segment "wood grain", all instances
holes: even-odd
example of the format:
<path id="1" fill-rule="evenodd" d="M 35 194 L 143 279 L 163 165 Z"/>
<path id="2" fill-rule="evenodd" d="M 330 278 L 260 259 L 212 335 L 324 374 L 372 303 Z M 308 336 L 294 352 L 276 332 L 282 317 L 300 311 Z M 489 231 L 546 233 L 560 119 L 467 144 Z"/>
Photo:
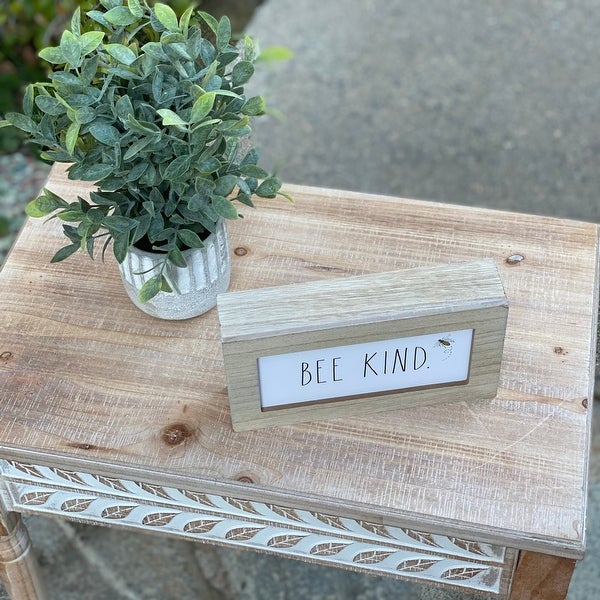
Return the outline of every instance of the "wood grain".
<path id="1" fill-rule="evenodd" d="M 337 191 L 288 186 L 296 202 L 265 201 L 229 227 L 233 254 L 232 290 L 241 290 L 491 257 L 498 266 L 510 307 L 498 397 L 473 404 L 464 402 L 236 434 L 231 429 L 216 310 L 188 322 L 161 322 L 142 313 L 127 300 L 113 258 L 92 263 L 83 254 L 53 266 L 48 260 L 64 242 L 57 222 L 28 221 L 0 276 L 0 455 L 8 458 L 198 490 L 336 514 L 576 558 L 583 554 L 597 303 L 597 225 L 587 223 Z M 60 168 L 53 169 L 50 188 L 72 199 L 87 192 L 84 185 L 68 181 Z M 515 253 L 525 257 L 519 262 L 506 262 Z"/>
<path id="2" fill-rule="evenodd" d="M 46 587 L 40 576 L 36 558 L 33 551 L 29 535 L 21 520 L 21 516 L 15 513 L 7 513 L 3 512 L 0 524 L 0 579 L 11 598 L 29 600 L 44 600 L 48 598 Z"/>
<path id="3" fill-rule="evenodd" d="M 510 600 L 566 600 L 572 575 L 576 564 L 575 560 L 550 556 L 533 552 L 521 552 L 519 555 L 510 593 Z"/>

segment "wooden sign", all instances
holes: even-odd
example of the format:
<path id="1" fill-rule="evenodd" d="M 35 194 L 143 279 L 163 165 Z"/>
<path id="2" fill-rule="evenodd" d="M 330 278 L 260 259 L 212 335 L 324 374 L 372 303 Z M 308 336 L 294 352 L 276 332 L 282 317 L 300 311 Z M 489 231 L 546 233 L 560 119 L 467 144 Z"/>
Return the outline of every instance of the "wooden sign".
<path id="1" fill-rule="evenodd" d="M 361 415 L 419 405 L 494 397 L 497 389 L 508 310 L 508 305 L 495 263 L 491 260 L 413 269 L 222 294 L 217 299 L 233 429 L 239 431 L 269 426 Z"/>

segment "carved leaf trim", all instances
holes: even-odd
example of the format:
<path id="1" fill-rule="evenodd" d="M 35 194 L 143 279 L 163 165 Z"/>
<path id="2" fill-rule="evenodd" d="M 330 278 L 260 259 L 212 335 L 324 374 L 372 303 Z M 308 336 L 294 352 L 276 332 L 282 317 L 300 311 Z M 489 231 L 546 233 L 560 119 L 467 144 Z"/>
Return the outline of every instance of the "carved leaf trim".
<path id="1" fill-rule="evenodd" d="M 129 491 L 127 489 L 121 480 L 114 478 L 97 475 L 93 477 L 101 484 L 105 486 L 120 491 L 125 492 Z"/>
<path id="2" fill-rule="evenodd" d="M 193 501 L 206 506 L 213 507 L 217 507 L 210 499 L 207 494 L 185 490 L 179 490 L 184 496 Z"/>
<path id="3" fill-rule="evenodd" d="M 335 528 L 342 529 L 347 531 L 348 529 L 342 521 L 340 517 L 326 515 L 319 513 L 315 512 L 311 512 L 311 514 L 324 524 Z"/>
<path id="4" fill-rule="evenodd" d="M 221 521 L 217 520 L 195 520 L 188 523 L 184 526 L 184 531 L 188 533 L 206 533 L 212 530 Z"/>
<path id="5" fill-rule="evenodd" d="M 180 513 L 171 513 L 159 512 L 146 515 L 142 520 L 142 524 L 148 526 L 157 527 L 167 525 L 170 521 Z"/>
<path id="6" fill-rule="evenodd" d="M 436 564 L 439 560 L 422 558 L 423 559 L 413 559 L 404 561 L 400 563 L 397 567 L 398 571 L 415 573 L 418 572 L 422 572 L 427 570 Z"/>
<path id="7" fill-rule="evenodd" d="M 287 534 L 283 535 L 279 535 L 272 538 L 267 542 L 267 546 L 270 547 L 283 549 L 286 548 L 290 548 L 296 545 L 303 540 L 305 536 L 301 535 L 292 535 Z"/>
<path id="8" fill-rule="evenodd" d="M 43 474 L 33 465 L 25 464 L 17 463 L 19 462 L 10 461 L 9 465 L 10 464 L 20 471 L 29 475 L 39 478 L 44 478 Z"/>
<path id="9" fill-rule="evenodd" d="M 348 543 L 332 542 L 316 544 L 310 551 L 310 555 L 323 556 L 331 556 L 339 553 L 349 545 Z"/>
<path id="10" fill-rule="evenodd" d="M 267 505 L 267 508 L 276 514 L 287 519 L 292 520 L 298 522 L 304 522 L 294 509 L 287 508 L 274 505 Z"/>
<path id="11" fill-rule="evenodd" d="M 483 572 L 488 570 L 487 568 L 475 567 L 457 567 L 445 571 L 441 574 L 441 578 L 444 579 L 454 581 L 462 581 L 471 579 Z"/>
<path id="12" fill-rule="evenodd" d="M 260 532 L 264 528 L 238 527 L 231 530 L 226 533 L 225 538 L 229 540 L 236 541 L 246 541 L 252 539 L 256 534 Z"/>
<path id="13" fill-rule="evenodd" d="M 359 554 L 354 557 L 353 562 L 359 564 L 376 564 L 381 562 L 390 556 L 395 553 L 392 551 L 372 550 L 359 553 Z"/>
<path id="14" fill-rule="evenodd" d="M 21 496 L 20 500 L 22 504 L 30 506 L 37 506 L 45 504 L 50 498 L 53 494 L 53 492 L 44 492 L 39 491 L 35 492 L 29 492 Z"/>
<path id="15" fill-rule="evenodd" d="M 431 534 L 425 533 L 403 528 L 402 530 L 407 536 L 421 544 L 429 546 L 440 547 Z"/>
<path id="16" fill-rule="evenodd" d="M 59 477 L 68 481 L 74 483 L 85 485 L 85 483 L 77 473 L 70 471 L 65 470 L 58 468 L 51 468 L 50 470 L 54 473 Z"/>
<path id="17" fill-rule="evenodd" d="M 260 514 L 252 504 L 250 501 L 226 497 L 225 501 L 231 506 L 246 513 L 255 514 Z"/>
<path id="18" fill-rule="evenodd" d="M 103 510 L 101 516 L 106 519 L 123 519 L 127 517 L 137 506 L 125 505 L 115 505 L 107 508 Z"/>
<path id="19" fill-rule="evenodd" d="M 378 536 L 383 537 L 390 539 L 395 539 L 389 532 L 386 527 L 386 526 L 369 522 L 359 520 L 357 523 L 359 526 L 373 534 Z"/>
<path id="20" fill-rule="evenodd" d="M 169 495 L 163 487 L 161 486 L 140 482 L 136 482 L 136 485 L 146 492 L 152 495 L 165 499 L 170 499 Z"/>
<path id="21" fill-rule="evenodd" d="M 484 551 L 479 543 L 460 539 L 456 538 L 449 538 L 450 541 L 456 546 L 470 553 L 475 554 L 482 556 L 487 556 L 487 553 Z"/>
<path id="22" fill-rule="evenodd" d="M 94 502 L 95 498 L 73 498 L 75 499 L 66 500 L 61 506 L 61 510 L 65 512 L 83 512 Z"/>

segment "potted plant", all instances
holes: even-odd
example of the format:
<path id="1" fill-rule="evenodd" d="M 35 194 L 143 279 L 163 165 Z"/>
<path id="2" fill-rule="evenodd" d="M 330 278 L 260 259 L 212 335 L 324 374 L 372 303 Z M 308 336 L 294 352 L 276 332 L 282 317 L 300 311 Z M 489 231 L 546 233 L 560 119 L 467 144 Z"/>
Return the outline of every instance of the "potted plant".
<path id="1" fill-rule="evenodd" d="M 259 51 L 249 36 L 232 46 L 230 21 L 188 8 L 179 19 L 173 9 L 159 2 L 150 7 L 144 0 L 101 0 L 99 7 L 83 14 L 77 9 L 58 46 L 43 49 L 39 56 L 54 66 L 48 81 L 28 85 L 24 96 L 22 113 L 8 113 L 0 126 L 12 125 L 27 133 L 32 142 L 44 147 L 43 159 L 69 163 L 68 178 L 97 183 L 97 191 L 70 203 L 47 189 L 27 206 L 26 213 L 33 217 L 54 216 L 64 221 L 63 230 L 69 241 L 51 260 L 58 263 L 80 249 L 94 257 L 98 241 L 104 255 L 110 241 L 129 297 L 147 313 L 164 318 L 188 318 L 214 307 L 217 295 L 228 287 L 230 269 L 225 220 L 240 217 L 235 203 L 253 207 L 252 196 L 272 198 L 280 193 L 281 181 L 258 166 L 258 151 L 243 142 L 251 132 L 250 120 L 266 111 L 262 96 L 245 97 L 244 86 L 252 76 Z"/>

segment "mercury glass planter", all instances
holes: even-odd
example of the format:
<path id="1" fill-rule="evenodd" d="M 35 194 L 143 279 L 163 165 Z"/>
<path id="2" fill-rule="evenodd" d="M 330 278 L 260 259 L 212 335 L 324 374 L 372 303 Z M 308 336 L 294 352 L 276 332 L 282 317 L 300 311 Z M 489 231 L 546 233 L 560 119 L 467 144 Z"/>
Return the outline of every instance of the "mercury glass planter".
<path id="1" fill-rule="evenodd" d="M 141 250 L 134 247 L 130 248 L 123 263 L 119 265 L 120 271 L 124 286 L 132 302 L 143 311 L 152 316 L 168 320 L 180 320 L 194 317 L 206 312 L 216 305 L 217 295 L 226 291 L 230 280 L 231 265 L 227 232 L 225 221 L 221 220 L 217 225 L 217 230 L 204 240 L 204 247 L 200 249 L 189 249 L 182 252 L 189 266 L 182 268 L 169 263 L 164 273 L 174 292 L 162 292 L 143 304 L 138 299 L 139 290 L 146 281 L 156 274 L 156 266 L 162 263 L 165 255 Z"/>

